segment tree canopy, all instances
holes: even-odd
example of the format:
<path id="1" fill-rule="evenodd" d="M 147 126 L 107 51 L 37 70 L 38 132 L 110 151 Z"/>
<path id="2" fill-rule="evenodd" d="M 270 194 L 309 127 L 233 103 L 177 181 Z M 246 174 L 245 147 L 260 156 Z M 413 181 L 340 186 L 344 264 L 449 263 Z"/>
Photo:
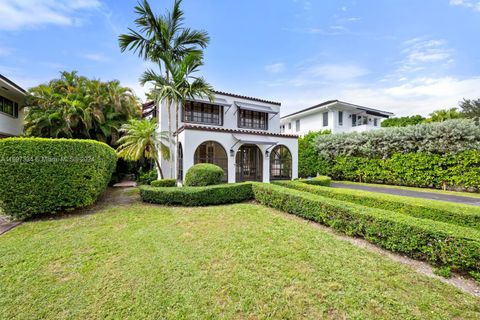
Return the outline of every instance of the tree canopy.
<path id="1" fill-rule="evenodd" d="M 54 79 L 49 82 L 30 89 L 27 98 L 25 124 L 25 135 L 30 136 L 53 138 L 67 138 L 92 139 L 108 143 L 113 146 L 118 140 L 120 127 L 131 118 L 138 118 L 140 114 L 140 102 L 131 89 L 121 86 L 119 80 L 105 82 L 80 76 L 76 71 L 69 72 L 63 71 L 59 79 Z"/>

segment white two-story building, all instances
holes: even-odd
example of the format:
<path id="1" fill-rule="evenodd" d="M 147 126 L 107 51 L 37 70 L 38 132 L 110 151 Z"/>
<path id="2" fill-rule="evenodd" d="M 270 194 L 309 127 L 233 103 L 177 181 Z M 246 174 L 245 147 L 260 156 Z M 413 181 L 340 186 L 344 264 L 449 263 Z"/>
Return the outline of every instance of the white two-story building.
<path id="1" fill-rule="evenodd" d="M 26 94 L 25 90 L 4 76 L 0 74 L 0 138 L 15 136 L 20 136 L 23 132 L 23 109 L 25 102 L 25 98 Z"/>
<path id="2" fill-rule="evenodd" d="M 178 134 L 179 145 L 178 152 L 172 161 L 161 160 L 162 169 L 166 178 L 176 178 L 182 182 L 189 168 L 198 163 L 212 163 L 221 167 L 224 171 L 224 181 L 229 183 L 249 181 L 268 182 L 272 180 L 289 179 L 298 178 L 298 142 L 297 135 L 280 133 L 280 103 L 222 92 L 215 92 L 213 102 L 203 99 L 188 100 L 181 110 Z M 168 131 L 168 117 L 166 108 L 162 107 L 156 116 L 159 122 L 159 131 Z M 155 112 L 152 103 L 147 103 L 143 108 Z M 172 119 L 172 128 L 175 128 L 175 119 Z"/>
<path id="3" fill-rule="evenodd" d="M 376 109 L 361 106 L 337 100 L 330 100 L 285 116 L 281 118 L 281 132 L 288 134 L 296 134 L 302 136 L 312 131 L 329 130 L 333 133 L 354 132 L 352 131 L 361 132 L 380 128 L 383 120 L 393 116 L 393 113 Z"/>

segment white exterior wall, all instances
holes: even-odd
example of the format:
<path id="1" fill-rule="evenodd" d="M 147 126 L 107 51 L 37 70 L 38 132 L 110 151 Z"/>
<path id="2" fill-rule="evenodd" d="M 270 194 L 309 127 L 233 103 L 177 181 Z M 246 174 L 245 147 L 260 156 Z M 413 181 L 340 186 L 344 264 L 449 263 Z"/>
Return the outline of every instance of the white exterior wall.
<path id="1" fill-rule="evenodd" d="M 0 78 L 0 95 L 19 104 L 19 108 L 18 117 L 14 117 L 8 114 L 0 112 L 0 135 L 11 136 L 18 136 L 23 134 L 23 129 L 24 113 L 23 109 L 24 105 L 25 93 L 21 91 L 7 82 Z M 5 90 L 6 87 L 9 90 Z"/>
<path id="2" fill-rule="evenodd" d="M 287 146 L 292 156 L 292 179 L 298 178 L 298 139 L 294 137 L 280 136 L 280 106 L 275 104 L 271 104 L 252 100 L 216 94 L 216 97 L 227 100 L 231 107 L 224 107 L 224 115 L 223 126 L 202 124 L 186 123 L 189 125 L 220 129 L 241 130 L 243 135 L 250 131 L 253 139 L 269 139 L 277 144 L 271 145 L 256 144 L 261 151 L 263 160 L 263 182 L 270 182 L 270 158 L 265 156 L 267 149 L 270 153 L 276 145 L 281 145 Z M 194 154 L 199 145 L 208 141 L 214 141 L 222 145 L 227 155 L 228 163 L 228 183 L 236 183 L 236 154 L 242 144 L 232 135 L 236 133 L 188 129 L 181 131 L 178 138 L 183 148 L 183 180 L 185 177 L 186 173 L 190 167 L 194 165 Z M 272 108 L 278 114 L 269 114 L 268 123 L 268 130 L 247 129 L 238 127 L 238 109 L 234 102 L 239 102 Z M 175 178 L 176 167 L 176 155 L 174 161 L 161 160 L 162 168 L 165 178 Z M 165 107 L 162 107 L 159 119 L 159 131 L 168 131 L 168 115 Z M 175 119 L 172 119 L 172 131 L 176 131 Z M 181 115 L 180 113 L 178 127 L 181 128 L 184 124 L 181 120 Z M 255 132 L 264 132 L 270 135 L 259 134 L 255 134 Z M 229 154 L 231 149 L 234 151 L 234 155 Z M 172 117 L 174 117 L 174 111 L 172 108 Z M 175 153 L 172 149 L 172 154 Z"/>
<path id="3" fill-rule="evenodd" d="M 281 119 L 281 125 L 285 126 L 284 134 L 296 134 L 302 136 L 312 131 L 329 130 L 333 133 L 356 132 L 361 132 L 370 130 L 381 129 L 381 123 L 385 118 L 377 116 L 369 115 L 365 112 L 360 112 L 357 110 L 349 110 L 336 105 L 309 111 Z M 352 124 L 352 116 L 367 116 L 369 120 L 367 125 L 360 124 L 362 120 L 357 121 L 357 126 L 353 127 Z M 328 126 L 323 126 L 323 112 L 328 112 Z M 339 111 L 343 111 L 343 125 L 340 126 L 339 121 Z M 296 131 L 295 124 L 296 120 L 300 120 L 300 131 Z M 378 121 L 377 126 L 374 126 L 374 121 L 375 117 Z M 292 124 L 290 130 L 288 124 L 290 123 Z"/>

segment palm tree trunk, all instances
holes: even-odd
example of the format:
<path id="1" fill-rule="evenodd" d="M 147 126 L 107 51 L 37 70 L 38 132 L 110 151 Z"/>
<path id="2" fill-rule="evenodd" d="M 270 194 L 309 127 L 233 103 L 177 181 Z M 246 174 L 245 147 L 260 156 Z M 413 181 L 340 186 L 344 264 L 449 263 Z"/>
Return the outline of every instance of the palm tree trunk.
<path id="1" fill-rule="evenodd" d="M 158 173 L 159 171 L 160 179 L 164 179 L 163 171 L 162 171 L 160 163 L 158 159 L 159 158 L 155 158 L 155 161 L 157 168 Z"/>

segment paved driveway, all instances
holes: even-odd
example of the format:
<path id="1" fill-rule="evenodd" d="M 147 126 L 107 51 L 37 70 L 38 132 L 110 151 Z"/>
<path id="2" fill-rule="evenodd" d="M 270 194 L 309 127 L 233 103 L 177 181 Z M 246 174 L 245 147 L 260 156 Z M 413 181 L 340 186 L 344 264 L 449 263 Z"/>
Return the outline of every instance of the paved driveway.
<path id="1" fill-rule="evenodd" d="M 480 206 L 480 198 L 442 194 L 430 192 L 421 192 L 409 190 L 390 188 L 386 188 L 374 186 L 357 185 L 353 184 L 332 183 L 331 186 L 337 188 L 341 188 L 361 190 L 395 195 L 412 197 L 425 199 L 438 200 L 456 203 L 467 204 L 469 205 Z"/>

